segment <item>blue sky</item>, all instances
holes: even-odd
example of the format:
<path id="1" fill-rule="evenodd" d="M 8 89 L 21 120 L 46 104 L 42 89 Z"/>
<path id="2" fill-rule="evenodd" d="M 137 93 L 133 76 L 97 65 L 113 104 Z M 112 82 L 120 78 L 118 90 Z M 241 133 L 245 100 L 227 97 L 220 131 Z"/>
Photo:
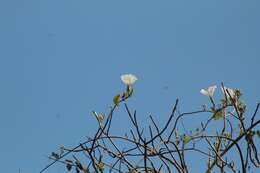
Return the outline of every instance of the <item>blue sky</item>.
<path id="1" fill-rule="evenodd" d="M 66 146 L 74 146 L 83 140 L 85 136 L 94 132 L 96 125 L 90 113 L 92 110 L 107 113 L 111 104 L 113 96 L 124 90 L 124 86 L 120 80 L 120 75 L 124 73 L 133 73 L 137 75 L 138 80 L 135 86 L 135 93 L 128 104 L 139 112 L 140 121 L 147 122 L 149 114 L 153 114 L 163 123 L 169 114 L 176 98 L 180 99 L 181 110 L 185 111 L 196 110 L 203 104 L 208 103 L 208 99 L 199 94 L 200 89 L 213 84 L 219 85 L 222 81 L 229 87 L 240 88 L 245 92 L 244 98 L 249 108 L 253 108 L 260 99 L 259 91 L 260 85 L 259 71 L 260 59 L 260 1 L 256 0 L 246 1 L 241 0 L 217 1 L 200 0 L 196 1 L 156 1 L 152 0 L 136 1 L 124 1 L 114 0 L 108 1 L 72 0 L 0 0 L 0 98 L 1 110 L 0 132 L 1 140 L 0 147 L 2 172 L 9 173 L 18 172 L 20 167 L 21 173 L 30 173 L 37 172 L 48 163 L 47 156 L 62 144 Z M 123 128 L 128 119 L 124 116 L 119 116 L 114 120 L 118 125 L 115 130 Z M 64 168 L 58 165 L 50 168 L 48 172 L 63 172 Z"/>

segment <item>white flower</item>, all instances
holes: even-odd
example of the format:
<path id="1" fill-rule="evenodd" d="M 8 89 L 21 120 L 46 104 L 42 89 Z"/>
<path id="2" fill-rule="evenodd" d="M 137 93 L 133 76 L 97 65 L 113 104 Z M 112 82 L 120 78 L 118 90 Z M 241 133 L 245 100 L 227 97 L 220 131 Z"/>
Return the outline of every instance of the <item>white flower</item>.
<path id="1" fill-rule="evenodd" d="M 125 75 L 121 75 L 121 79 L 125 85 L 126 84 L 128 86 L 130 86 L 134 84 L 136 82 L 137 78 L 135 75 L 131 74 L 123 74 Z"/>
<path id="2" fill-rule="evenodd" d="M 213 97 L 215 90 L 217 87 L 218 86 L 214 85 L 212 86 L 211 86 L 206 89 L 202 89 L 201 88 L 200 93 L 206 96 Z"/>
<path id="3" fill-rule="evenodd" d="M 230 88 L 224 87 L 224 91 L 223 88 L 221 88 L 223 93 L 225 94 L 228 100 L 230 100 L 230 96 L 232 99 L 236 99 L 234 98 L 236 97 L 235 90 Z"/>

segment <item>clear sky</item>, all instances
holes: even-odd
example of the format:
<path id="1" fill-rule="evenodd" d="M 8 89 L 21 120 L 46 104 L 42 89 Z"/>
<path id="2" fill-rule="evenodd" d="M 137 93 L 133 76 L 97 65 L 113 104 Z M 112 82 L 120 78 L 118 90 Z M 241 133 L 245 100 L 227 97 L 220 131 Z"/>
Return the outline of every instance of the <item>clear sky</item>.
<path id="1" fill-rule="evenodd" d="M 86 135 L 91 135 L 96 127 L 95 121 L 89 112 L 94 111 L 107 113 L 112 102 L 113 96 L 124 90 L 124 86 L 120 80 L 120 75 L 124 73 L 133 73 L 137 75 L 138 80 L 135 86 L 135 93 L 128 104 L 139 112 L 139 119 L 144 122 L 148 119 L 148 115 L 152 114 L 163 123 L 169 114 L 176 98 L 180 99 L 181 110 L 186 111 L 196 110 L 203 104 L 208 103 L 208 99 L 199 93 L 200 89 L 213 84 L 219 85 L 222 80 L 229 87 L 240 88 L 245 92 L 244 99 L 249 107 L 253 108 L 260 99 L 259 89 L 260 85 L 259 71 L 260 61 L 260 0 L 220 0 L 216 1 L 202 0 L 191 1 L 171 0 L 160 1 L 150 0 L 111 0 L 107 1 L 89 0 L 0 0 L 0 134 L 1 172 L 14 173 L 20 169 L 22 173 L 36 173 L 49 162 L 47 156 L 62 144 L 66 146 L 73 146 L 84 140 Z M 127 120 L 126 115 L 115 117 L 116 129 L 122 129 Z M 49 169 L 49 173 L 59 173 L 64 172 L 64 167 L 58 165 Z"/>

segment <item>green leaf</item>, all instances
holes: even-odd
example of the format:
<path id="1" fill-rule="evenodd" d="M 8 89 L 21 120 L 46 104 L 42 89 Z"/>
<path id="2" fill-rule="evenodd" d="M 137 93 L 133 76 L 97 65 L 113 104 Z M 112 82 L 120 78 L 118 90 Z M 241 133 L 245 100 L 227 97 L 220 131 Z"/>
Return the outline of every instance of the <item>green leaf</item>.
<path id="1" fill-rule="evenodd" d="M 219 120 L 222 116 L 222 112 L 220 111 L 215 111 L 213 115 L 213 119 L 215 120 Z"/>
<path id="2" fill-rule="evenodd" d="M 227 133 L 222 134 L 227 138 L 224 138 L 224 141 L 227 142 L 229 140 L 227 139 L 232 139 L 231 133 L 225 132 Z"/>
<path id="3" fill-rule="evenodd" d="M 101 162 L 98 164 L 98 168 L 101 173 L 105 172 L 104 171 L 104 164 L 105 163 Z"/>
<path id="4" fill-rule="evenodd" d="M 182 139 L 184 144 L 186 144 L 188 142 L 189 138 L 190 137 L 185 134 L 183 134 Z"/>
<path id="5" fill-rule="evenodd" d="M 231 139 L 231 133 L 227 133 L 226 136 L 227 138 Z"/>
<path id="6" fill-rule="evenodd" d="M 177 139 L 175 142 L 177 146 L 180 142 L 178 139 Z"/>
<path id="7" fill-rule="evenodd" d="M 120 94 L 119 94 L 115 96 L 114 96 L 113 100 L 114 104 L 118 106 L 118 105 L 120 101 Z"/>
<path id="8" fill-rule="evenodd" d="M 238 99 L 243 95 L 241 91 L 239 89 L 235 89 L 235 95 L 236 95 Z"/>

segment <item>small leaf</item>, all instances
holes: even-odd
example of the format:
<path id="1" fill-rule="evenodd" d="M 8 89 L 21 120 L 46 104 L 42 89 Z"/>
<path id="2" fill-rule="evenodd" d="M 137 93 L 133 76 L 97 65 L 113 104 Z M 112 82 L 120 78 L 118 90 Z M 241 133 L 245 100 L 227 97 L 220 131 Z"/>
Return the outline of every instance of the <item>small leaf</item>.
<path id="1" fill-rule="evenodd" d="M 222 116 L 222 112 L 220 111 L 215 111 L 213 115 L 213 119 L 215 120 L 219 120 Z"/>
<path id="2" fill-rule="evenodd" d="M 252 131 L 252 136 L 256 135 L 257 132 L 256 131 Z"/>
<path id="3" fill-rule="evenodd" d="M 83 170 L 83 167 L 79 160 L 76 160 L 75 163 L 77 167 L 81 170 Z"/>
<path id="4" fill-rule="evenodd" d="M 185 134 L 183 134 L 182 139 L 184 144 L 186 144 L 190 138 L 188 138 L 190 137 Z"/>
<path id="5" fill-rule="evenodd" d="M 231 133 L 227 133 L 226 136 L 227 138 L 231 139 L 232 137 L 231 138 Z"/>
<path id="6" fill-rule="evenodd" d="M 175 142 L 177 146 L 180 142 L 178 139 L 177 139 Z"/>
<path id="7" fill-rule="evenodd" d="M 177 128 L 174 132 L 175 136 L 175 142 L 177 146 L 180 142 L 179 137 L 179 136 Z"/>
<path id="8" fill-rule="evenodd" d="M 178 138 L 179 136 L 177 128 L 174 132 L 175 133 L 175 137 Z"/>
<path id="9" fill-rule="evenodd" d="M 227 139 L 232 139 L 231 133 L 227 133 L 229 132 L 222 134 L 227 138 L 224 138 L 224 141 L 227 142 L 229 140 Z"/>
<path id="10" fill-rule="evenodd" d="M 80 169 L 79 171 L 78 167 L 75 168 L 76 172 L 76 173 L 80 173 Z"/>
<path id="11" fill-rule="evenodd" d="M 101 173 L 105 172 L 104 171 L 104 164 L 105 163 L 101 162 L 98 164 L 98 168 Z"/>
<path id="12" fill-rule="evenodd" d="M 66 159 L 65 161 L 69 163 L 73 163 L 73 161 Z"/>
<path id="13" fill-rule="evenodd" d="M 58 160 L 60 158 L 58 154 L 54 152 L 51 153 L 53 154 L 51 154 L 53 158 L 57 159 Z"/>
<path id="14" fill-rule="evenodd" d="M 257 130 L 256 133 L 259 138 L 260 138 L 260 130 Z"/>
<path id="15" fill-rule="evenodd" d="M 120 101 L 120 94 L 119 94 L 115 96 L 114 96 L 113 100 L 114 104 L 118 106 L 118 105 Z"/>
<path id="16" fill-rule="evenodd" d="M 66 163 L 66 167 L 68 171 L 71 171 L 72 167 L 72 165 L 68 163 L 67 165 Z"/>

